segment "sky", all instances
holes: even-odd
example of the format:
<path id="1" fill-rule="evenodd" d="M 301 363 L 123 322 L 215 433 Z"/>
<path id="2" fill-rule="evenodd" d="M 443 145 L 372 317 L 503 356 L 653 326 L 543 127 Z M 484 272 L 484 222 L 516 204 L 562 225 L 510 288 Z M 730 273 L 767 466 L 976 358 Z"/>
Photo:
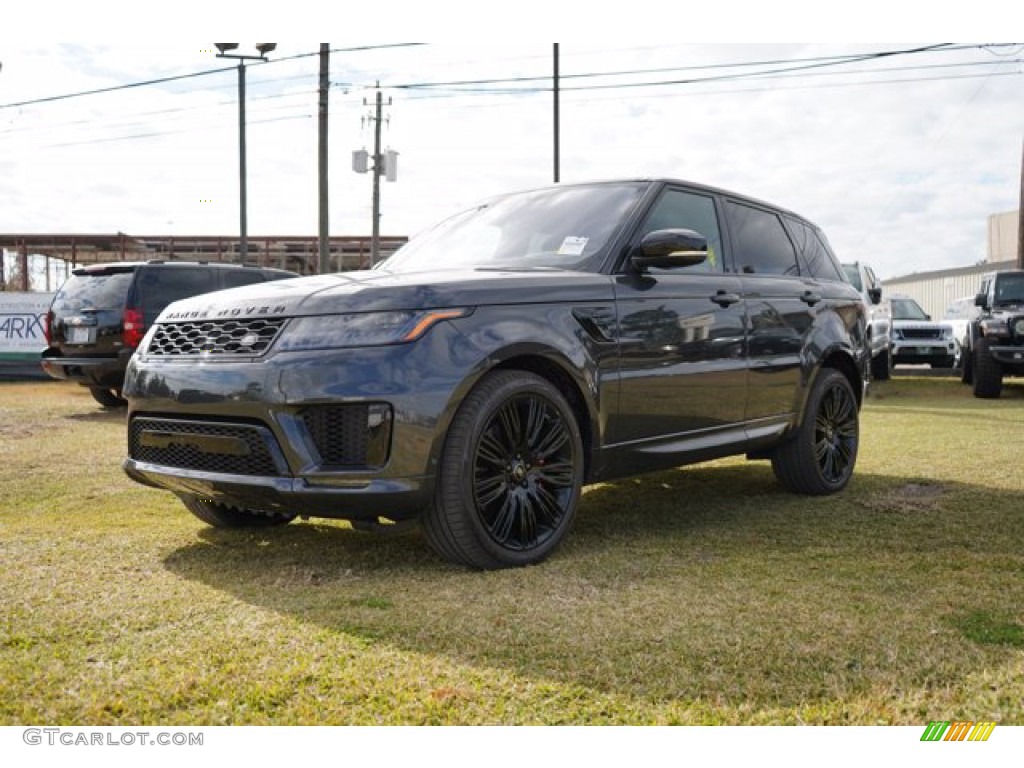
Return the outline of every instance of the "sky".
<path id="1" fill-rule="evenodd" d="M 884 278 L 977 263 L 985 258 L 988 216 L 1019 208 L 1024 127 L 1024 43 L 666 43 L 623 40 L 559 43 L 560 182 L 662 175 L 722 187 L 792 209 L 822 226 L 842 261 L 865 260 Z M 235 62 L 217 58 L 212 42 L 127 42 L 49 44 L 0 41 L 0 233 L 113 233 L 137 235 L 238 235 L 238 78 Z M 372 176 L 352 171 L 352 151 L 373 147 L 373 105 L 378 83 L 383 98 L 382 148 L 399 152 L 397 181 L 381 183 L 381 234 L 407 236 L 490 195 L 554 182 L 553 43 L 516 42 L 512 33 L 508 42 L 465 34 L 466 43 L 331 43 L 329 107 L 329 206 L 331 235 L 370 235 Z M 266 62 L 246 66 L 249 237 L 317 234 L 317 43 L 279 43 Z M 127 88 L 122 86 L 193 74 L 206 74 Z M 254 44 L 240 43 L 239 51 L 255 55 Z"/>

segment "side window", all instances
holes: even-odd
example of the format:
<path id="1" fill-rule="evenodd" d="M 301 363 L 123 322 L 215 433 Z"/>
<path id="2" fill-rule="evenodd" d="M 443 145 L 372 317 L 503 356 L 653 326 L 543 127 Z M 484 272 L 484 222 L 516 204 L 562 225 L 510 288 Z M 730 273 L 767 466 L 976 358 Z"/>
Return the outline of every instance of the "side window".
<path id="1" fill-rule="evenodd" d="M 221 271 L 223 287 L 228 288 L 236 287 L 264 282 L 263 275 L 257 271 L 248 269 L 225 269 Z"/>
<path id="2" fill-rule="evenodd" d="M 640 237 L 654 231 L 665 229 L 690 229 L 706 237 L 708 248 L 707 257 L 704 262 L 684 269 L 685 272 L 701 271 L 710 272 L 723 272 L 722 253 L 720 232 L 713 199 L 706 196 L 671 188 L 665 190 L 649 212 L 640 230 Z M 655 272 L 677 272 L 680 270 L 659 270 L 651 268 Z"/>
<path id="3" fill-rule="evenodd" d="M 215 274 L 213 269 L 174 268 L 142 269 L 137 293 L 141 299 L 141 306 L 147 322 L 151 322 L 167 305 L 177 300 L 216 290 L 218 287 L 214 279 Z"/>
<path id="4" fill-rule="evenodd" d="M 740 272 L 758 274 L 795 275 L 799 274 L 794 247 L 780 219 L 777 214 L 728 200 L 727 207 L 731 229 L 735 263 Z"/>
<path id="5" fill-rule="evenodd" d="M 823 242 L 817 231 L 803 222 L 786 217 L 798 252 L 801 273 L 818 279 L 843 282 L 840 270 L 828 248 Z M 874 278 L 869 269 L 865 268 L 865 274 L 868 282 L 867 289 L 874 286 Z"/>

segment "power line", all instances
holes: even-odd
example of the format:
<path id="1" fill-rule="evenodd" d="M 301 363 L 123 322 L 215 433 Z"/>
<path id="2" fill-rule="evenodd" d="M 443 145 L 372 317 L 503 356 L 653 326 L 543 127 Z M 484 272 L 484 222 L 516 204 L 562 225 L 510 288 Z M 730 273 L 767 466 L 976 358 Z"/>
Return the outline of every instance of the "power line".
<path id="1" fill-rule="evenodd" d="M 235 70 L 236 66 L 230 66 L 196 72 L 101 88 L 4 104 L 0 104 L 0 109 L 20 107 L 101 94 L 177 81 Z M 425 44 L 419 43 L 398 43 L 391 44 L 334 49 L 330 52 L 358 52 L 372 50 L 419 46 Z M 298 54 L 266 60 L 260 64 L 274 64 L 319 55 L 319 51 Z"/>

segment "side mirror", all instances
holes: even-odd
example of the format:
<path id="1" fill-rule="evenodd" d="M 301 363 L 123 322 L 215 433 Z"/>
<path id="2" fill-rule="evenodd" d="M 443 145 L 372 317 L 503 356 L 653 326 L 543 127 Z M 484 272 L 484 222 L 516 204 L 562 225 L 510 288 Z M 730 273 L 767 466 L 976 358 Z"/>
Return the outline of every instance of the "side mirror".
<path id="1" fill-rule="evenodd" d="M 692 230 L 680 229 L 665 229 L 651 232 L 645 235 L 630 255 L 630 263 L 638 272 L 650 267 L 665 268 L 682 268 L 702 263 L 707 258 L 707 239 L 702 235 Z"/>
<path id="2" fill-rule="evenodd" d="M 980 293 L 976 295 L 974 303 L 976 307 L 980 307 L 983 309 L 987 309 L 987 294 L 983 293 Z"/>
<path id="3" fill-rule="evenodd" d="M 879 287 L 875 287 L 868 290 L 868 295 L 871 303 L 876 305 L 880 303 L 882 295 L 882 289 Z"/>

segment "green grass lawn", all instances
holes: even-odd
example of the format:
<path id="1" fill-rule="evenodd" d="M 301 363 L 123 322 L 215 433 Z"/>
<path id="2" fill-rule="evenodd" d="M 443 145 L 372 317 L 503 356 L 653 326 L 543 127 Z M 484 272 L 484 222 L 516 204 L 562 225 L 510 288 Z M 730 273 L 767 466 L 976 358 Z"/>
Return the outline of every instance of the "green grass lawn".
<path id="1" fill-rule="evenodd" d="M 1000 401 L 980 401 L 950 378 L 898 378 L 875 385 L 863 412 L 859 468 L 847 492 L 827 498 L 796 497 L 780 491 L 766 462 L 727 460 L 590 487 L 565 545 L 543 566 L 501 572 L 475 573 L 441 562 L 415 534 L 382 536 L 357 532 L 340 523 L 306 521 L 268 532 L 225 532 L 205 528 L 171 494 L 134 485 L 119 469 L 125 448 L 124 410 L 103 412 L 82 388 L 57 382 L 0 384 L 0 724 L 770 724 L 917 724 L 958 718 L 1024 724 L 1024 483 L 1020 470 L 1024 409 L 1024 384 L 1009 382 Z"/>

